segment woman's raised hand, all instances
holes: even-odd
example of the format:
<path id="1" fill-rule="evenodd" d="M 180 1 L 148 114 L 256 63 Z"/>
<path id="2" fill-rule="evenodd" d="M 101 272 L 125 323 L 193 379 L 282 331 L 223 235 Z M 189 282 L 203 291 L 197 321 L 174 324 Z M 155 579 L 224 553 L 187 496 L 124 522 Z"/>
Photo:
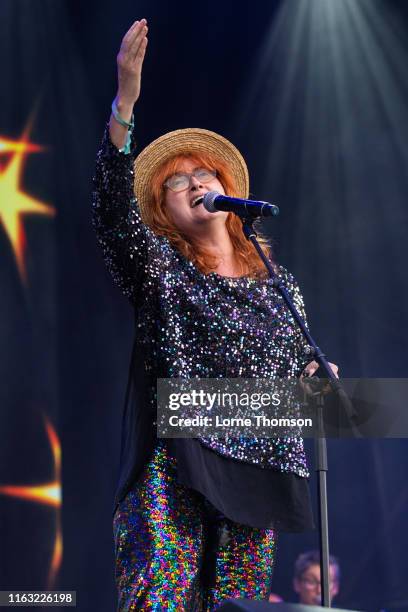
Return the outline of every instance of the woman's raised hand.
<path id="1" fill-rule="evenodd" d="M 128 107 L 133 106 L 139 97 L 140 93 L 142 67 L 148 40 L 147 35 L 148 28 L 146 18 L 134 23 L 123 38 L 119 52 L 117 56 L 118 80 L 118 92 L 116 100 L 119 110 L 121 106 Z"/>
<path id="2" fill-rule="evenodd" d="M 142 66 L 147 45 L 147 31 L 148 31 L 146 19 L 143 19 L 134 23 L 123 38 L 119 52 L 117 56 L 118 80 L 118 91 L 115 99 L 116 107 L 121 119 L 126 122 L 130 122 L 133 111 L 133 107 L 140 94 Z M 115 144 L 118 149 L 122 149 L 127 141 L 128 137 L 128 131 L 126 126 L 116 120 L 113 113 L 110 118 L 109 129 L 111 141 Z"/>

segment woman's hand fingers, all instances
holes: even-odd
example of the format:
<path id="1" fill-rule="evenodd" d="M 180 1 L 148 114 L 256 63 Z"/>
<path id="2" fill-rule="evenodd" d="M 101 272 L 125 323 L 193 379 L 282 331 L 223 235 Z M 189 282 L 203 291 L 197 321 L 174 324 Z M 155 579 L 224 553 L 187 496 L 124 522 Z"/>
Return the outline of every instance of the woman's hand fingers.
<path id="1" fill-rule="evenodd" d="M 147 37 L 148 28 L 146 24 L 144 26 L 137 30 L 135 36 L 132 40 L 129 47 L 129 53 L 133 59 L 136 59 L 139 53 L 142 51 L 143 47 L 147 41 Z"/>
<path id="2" fill-rule="evenodd" d="M 146 29 L 146 33 L 144 33 L 140 40 L 141 41 L 137 41 L 136 40 L 137 44 L 135 43 L 132 48 L 132 58 L 134 62 L 139 62 L 143 60 L 148 40 L 146 36 L 147 31 Z"/>
<path id="3" fill-rule="evenodd" d="M 140 29 L 142 22 L 146 23 L 146 22 L 145 18 L 144 20 L 136 20 L 129 29 L 123 38 L 122 43 L 126 45 L 129 44 L 134 37 L 136 32 L 138 28 Z"/>
<path id="4" fill-rule="evenodd" d="M 313 375 L 319 367 L 319 365 L 316 361 L 312 361 L 305 367 L 301 375 L 301 378 L 305 377 L 309 377 L 313 376 Z"/>
<path id="5" fill-rule="evenodd" d="M 145 38 L 148 30 L 146 23 L 146 20 L 141 20 L 140 22 L 136 22 L 129 30 L 123 38 L 119 54 L 130 59 L 135 57 L 139 50 L 141 44 Z"/>
<path id="6" fill-rule="evenodd" d="M 124 65 L 131 63 L 137 55 L 142 44 L 146 40 L 146 36 L 148 29 L 144 22 L 142 21 L 130 29 L 125 36 L 122 41 L 118 56 L 118 61 Z"/>
<path id="7" fill-rule="evenodd" d="M 148 30 L 145 18 L 140 21 L 136 21 L 124 36 L 117 58 L 118 72 L 118 94 L 120 99 L 125 100 L 131 104 L 134 104 L 140 95 L 141 71 L 147 45 L 147 39 L 146 35 Z"/>
<path id="8" fill-rule="evenodd" d="M 334 374 L 335 374 L 336 378 L 339 378 L 338 374 L 339 368 L 337 365 L 330 362 L 329 363 L 330 367 Z"/>
<path id="9" fill-rule="evenodd" d="M 319 365 L 316 361 L 312 361 L 305 367 L 302 373 L 301 377 L 312 377 L 319 367 Z M 329 362 L 329 365 L 333 373 L 335 374 L 336 378 L 338 378 L 338 373 L 339 369 L 337 365 Z"/>

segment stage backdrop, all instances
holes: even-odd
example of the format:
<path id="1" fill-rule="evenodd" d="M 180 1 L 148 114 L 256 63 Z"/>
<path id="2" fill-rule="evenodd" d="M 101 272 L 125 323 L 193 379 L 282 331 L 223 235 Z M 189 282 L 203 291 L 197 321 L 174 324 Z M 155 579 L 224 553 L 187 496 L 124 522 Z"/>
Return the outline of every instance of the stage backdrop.
<path id="1" fill-rule="evenodd" d="M 140 148 L 170 129 L 197 126 L 221 132 L 238 146 L 248 161 L 253 196 L 279 204 L 282 216 L 264 226 L 273 240 L 277 259 L 294 273 L 303 289 L 311 329 L 331 361 L 338 363 L 344 376 L 406 377 L 407 301 L 406 267 L 408 170 L 408 107 L 407 72 L 408 22 L 405 2 L 370 0 L 271 0 L 267 3 L 231 2 L 207 3 L 144 1 L 3 0 L 0 5 L 2 80 L 0 107 L 0 420 L 0 589 L 76 589 L 79 611 L 108 612 L 114 608 L 112 504 L 118 469 L 120 424 L 133 332 L 131 307 L 110 282 L 90 224 L 91 184 L 94 160 L 115 93 L 115 60 L 122 35 L 136 18 L 147 17 L 150 27 L 141 98 L 134 113 Z M 329 443 L 329 506 L 331 551 L 341 559 L 342 581 L 338 606 L 374 610 L 408 598 L 406 578 L 407 440 L 355 440 Z M 317 547 L 317 534 L 281 535 L 273 591 L 292 601 L 291 566 L 300 551 Z"/>

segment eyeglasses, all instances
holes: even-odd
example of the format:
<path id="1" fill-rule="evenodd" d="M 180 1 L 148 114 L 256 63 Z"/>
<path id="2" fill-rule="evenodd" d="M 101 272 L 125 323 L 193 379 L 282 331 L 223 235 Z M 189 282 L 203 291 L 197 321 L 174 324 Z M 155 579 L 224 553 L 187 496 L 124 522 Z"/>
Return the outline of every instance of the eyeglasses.
<path id="1" fill-rule="evenodd" d="M 321 582 L 313 578 L 305 577 L 306 578 L 301 578 L 301 582 L 305 585 L 305 587 L 309 589 L 313 589 L 317 588 L 321 586 Z M 335 583 L 335 580 L 329 580 L 329 587 L 333 587 Z"/>
<path id="2" fill-rule="evenodd" d="M 217 174 L 216 170 L 210 170 L 203 168 L 197 168 L 191 173 L 177 173 L 169 177 L 163 184 L 164 187 L 166 187 L 175 192 L 179 192 L 188 189 L 190 184 L 191 177 L 196 178 L 199 182 L 204 184 L 210 182 Z"/>

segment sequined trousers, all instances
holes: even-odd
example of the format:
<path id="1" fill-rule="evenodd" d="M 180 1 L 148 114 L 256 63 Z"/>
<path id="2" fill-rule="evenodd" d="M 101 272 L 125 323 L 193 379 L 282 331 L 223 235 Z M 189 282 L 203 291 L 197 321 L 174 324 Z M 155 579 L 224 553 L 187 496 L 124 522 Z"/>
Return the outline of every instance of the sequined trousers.
<path id="1" fill-rule="evenodd" d="M 201 612 L 214 610 L 227 598 L 268 599 L 276 548 L 276 533 L 272 530 L 262 530 L 232 522 L 217 511 L 201 494 L 177 483 L 176 461 L 169 453 L 164 441 L 159 441 L 142 477 L 119 505 L 114 515 L 114 528 L 116 563 L 116 580 L 118 592 L 118 611 L 151 610 L 188 611 Z"/>

